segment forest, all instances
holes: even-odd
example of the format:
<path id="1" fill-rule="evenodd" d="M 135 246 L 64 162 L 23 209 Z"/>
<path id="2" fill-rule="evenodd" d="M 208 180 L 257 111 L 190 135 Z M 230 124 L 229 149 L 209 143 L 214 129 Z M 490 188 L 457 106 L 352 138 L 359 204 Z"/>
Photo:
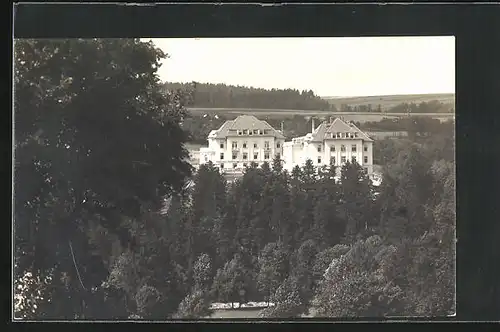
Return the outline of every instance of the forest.
<path id="1" fill-rule="evenodd" d="M 174 83 L 166 82 L 164 86 L 166 90 L 188 90 L 194 88 L 193 107 L 208 108 L 251 108 L 274 109 L 288 109 L 307 110 L 336 111 L 335 107 L 320 97 L 315 95 L 312 90 L 305 90 L 301 91 L 294 89 L 273 89 L 269 90 L 258 88 L 221 84 L 199 83 L 195 82 L 191 83 Z"/>
<path id="2" fill-rule="evenodd" d="M 455 187 L 454 144 L 449 132 L 395 142 L 381 142 L 378 153 L 385 157 L 382 186 L 374 188 L 359 164 L 345 164 L 338 182 L 332 177 L 333 168 L 327 167 L 318 172 L 311 163 L 287 173 L 278 160 L 263 166 L 250 165 L 239 180 L 228 184 L 217 168 L 209 164 L 196 171 L 188 164 L 185 146 L 191 135 L 180 124 L 190 118 L 185 108 L 194 102 L 193 91 L 165 90 L 157 75 L 160 60 L 167 56 L 153 44 L 130 39 L 16 40 L 15 64 L 14 275 L 15 319 L 192 319 L 211 316 L 211 302 L 267 301 L 275 304 L 262 310 L 259 317 L 290 318 L 304 315 L 334 317 L 402 315 L 447 315 L 455 312 Z"/>
<path id="3" fill-rule="evenodd" d="M 202 83 L 194 82 L 190 83 L 166 82 L 163 87 L 167 90 L 190 90 L 194 88 L 194 94 L 192 107 L 203 108 L 244 108 L 267 109 L 300 110 L 315 110 L 329 112 L 372 112 L 403 113 L 441 113 L 454 112 L 454 105 L 447 103 L 443 103 L 437 100 L 433 100 L 426 102 L 417 103 L 413 102 L 404 102 L 388 108 L 379 104 L 355 105 L 341 104 L 339 110 L 335 105 L 320 97 L 315 95 L 312 90 L 307 90 L 300 91 L 296 89 L 267 89 L 221 84 Z"/>

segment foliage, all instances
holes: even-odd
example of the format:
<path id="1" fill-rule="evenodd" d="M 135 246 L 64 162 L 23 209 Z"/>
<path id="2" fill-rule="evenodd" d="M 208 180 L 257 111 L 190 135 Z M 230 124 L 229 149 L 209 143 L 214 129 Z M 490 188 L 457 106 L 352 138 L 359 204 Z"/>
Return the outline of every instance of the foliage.
<path id="1" fill-rule="evenodd" d="M 108 237 L 112 243 L 115 235 L 120 242 L 118 252 L 136 251 L 132 228 L 139 224 L 144 206 L 159 207 L 163 197 L 181 189 L 186 178 L 190 176 L 191 167 L 185 160 L 188 154 L 183 145 L 187 137 L 178 124 L 186 114 L 183 107 L 187 99 L 181 94 L 172 91 L 165 93 L 160 85 L 156 72 L 165 54 L 149 43 L 144 43 L 136 39 L 104 39 L 28 40 L 15 41 L 15 85 L 14 89 L 15 129 L 15 211 L 16 279 L 30 272 L 35 279 L 53 275 L 45 305 L 39 305 L 33 317 L 61 318 L 94 317 L 100 312 L 108 312 L 101 305 L 98 310 L 91 310 L 90 303 L 105 303 L 97 300 L 101 291 L 92 292 L 107 278 L 110 258 L 110 246 L 97 232 L 113 234 Z M 47 304 L 49 297 L 57 306 Z M 65 287 L 58 287 L 62 277 Z"/>
<path id="2" fill-rule="evenodd" d="M 300 91 L 293 89 L 274 89 L 268 90 L 264 89 L 240 86 L 235 86 L 223 84 L 197 83 L 194 98 L 194 107 L 217 108 L 253 108 L 276 109 L 318 110 L 335 110 L 335 106 L 331 105 L 320 97 L 316 96 L 313 91 Z M 165 88 L 170 89 L 187 89 L 189 85 L 181 83 L 165 83 Z"/>

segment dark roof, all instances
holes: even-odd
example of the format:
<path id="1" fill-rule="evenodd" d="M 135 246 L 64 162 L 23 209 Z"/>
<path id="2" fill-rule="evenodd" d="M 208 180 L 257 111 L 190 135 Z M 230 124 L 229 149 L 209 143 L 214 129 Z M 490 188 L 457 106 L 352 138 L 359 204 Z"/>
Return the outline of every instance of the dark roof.
<path id="1" fill-rule="evenodd" d="M 329 135 L 326 134 L 333 133 L 358 133 L 359 137 L 360 138 L 366 141 L 373 141 L 368 135 L 363 132 L 353 124 L 349 124 L 345 122 L 339 118 L 336 118 L 331 124 L 325 123 L 320 124 L 313 132 L 311 141 L 316 142 L 320 142 L 326 139 L 330 139 Z"/>
<path id="2" fill-rule="evenodd" d="M 250 115 L 240 115 L 236 119 L 227 121 L 217 130 L 212 131 L 209 136 L 211 138 L 225 138 L 228 136 L 237 136 L 237 131 L 246 129 L 251 130 L 270 130 L 271 136 L 284 139 L 285 138 L 282 133 L 281 133 L 275 129 L 265 121 L 259 119 L 254 116 Z"/>

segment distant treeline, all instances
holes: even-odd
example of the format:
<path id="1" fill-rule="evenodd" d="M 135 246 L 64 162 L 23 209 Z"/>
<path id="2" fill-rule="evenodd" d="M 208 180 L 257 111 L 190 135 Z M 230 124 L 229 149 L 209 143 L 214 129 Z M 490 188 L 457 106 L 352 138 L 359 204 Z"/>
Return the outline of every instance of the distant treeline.
<path id="1" fill-rule="evenodd" d="M 350 105 L 342 104 L 339 111 L 346 112 L 381 112 L 383 111 L 389 113 L 447 113 L 454 112 L 454 105 L 451 103 L 443 103 L 437 100 L 433 100 L 428 102 L 414 103 L 402 103 L 384 110 L 381 104 L 373 106 L 372 104 L 351 106 Z"/>
<path id="2" fill-rule="evenodd" d="M 269 90 L 258 88 L 221 84 L 199 83 L 172 83 L 168 82 L 164 84 L 166 89 L 173 90 L 181 89 L 182 90 L 194 89 L 193 103 L 192 107 L 221 108 L 248 108 L 281 109 L 314 110 L 337 111 L 336 107 L 320 97 L 315 95 L 312 90 L 307 91 L 305 90 L 301 91 L 294 89 L 273 89 Z"/>

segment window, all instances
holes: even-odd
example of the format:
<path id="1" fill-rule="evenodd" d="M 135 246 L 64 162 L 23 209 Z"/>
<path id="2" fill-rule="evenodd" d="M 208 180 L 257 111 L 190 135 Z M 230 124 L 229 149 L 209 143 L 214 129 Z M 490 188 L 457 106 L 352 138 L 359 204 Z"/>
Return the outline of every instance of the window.
<path id="1" fill-rule="evenodd" d="M 242 131 L 240 130 L 238 130 L 237 133 L 238 135 L 242 135 Z"/>
<path id="2" fill-rule="evenodd" d="M 351 152 L 356 152 L 357 150 L 357 146 L 354 144 L 353 143 L 351 150 L 353 151 Z"/>
<path id="3" fill-rule="evenodd" d="M 333 155 L 331 158 L 330 156 L 330 163 L 331 165 L 335 165 L 336 163 L 336 159 Z"/>
<path id="4" fill-rule="evenodd" d="M 237 168 L 237 163 L 233 163 L 233 168 Z"/>
<path id="5" fill-rule="evenodd" d="M 255 148 L 257 148 L 258 147 L 257 143 L 254 143 L 253 146 Z"/>
<path id="6" fill-rule="evenodd" d="M 341 145 L 341 152 L 345 152 L 346 150 L 345 145 Z"/>
<path id="7" fill-rule="evenodd" d="M 368 147 L 366 146 L 364 146 L 364 151 L 367 152 L 368 151 Z"/>
<path id="8" fill-rule="evenodd" d="M 341 162 L 344 163 L 346 162 L 346 157 L 344 156 L 341 157 Z"/>
<path id="9" fill-rule="evenodd" d="M 264 143 L 264 147 L 265 149 L 269 149 L 269 141 L 265 141 Z"/>
<path id="10" fill-rule="evenodd" d="M 368 161 L 368 156 L 364 156 L 364 163 L 366 163 L 367 165 Z"/>
<path id="11" fill-rule="evenodd" d="M 247 167 L 247 163 L 243 163 L 243 167 Z"/>
<path id="12" fill-rule="evenodd" d="M 367 174 L 368 172 L 368 167 L 364 167 L 364 170 Z"/>
<path id="13" fill-rule="evenodd" d="M 335 152 L 335 146 L 330 146 L 330 152 Z"/>
<path id="14" fill-rule="evenodd" d="M 224 169 L 224 165 L 222 162 L 220 165 L 221 170 L 222 169 Z"/>
<path id="15" fill-rule="evenodd" d="M 258 134 L 258 130 L 253 130 L 253 134 L 257 135 Z"/>
<path id="16" fill-rule="evenodd" d="M 238 146 L 237 142 L 232 142 L 232 148 L 234 149 L 238 147 Z"/>
<path id="17" fill-rule="evenodd" d="M 277 159 L 281 159 L 281 157 L 280 153 L 277 153 L 276 156 Z"/>
<path id="18" fill-rule="evenodd" d="M 258 159 L 258 153 L 254 153 L 253 155 L 253 159 L 255 160 Z"/>
<path id="19" fill-rule="evenodd" d="M 207 162 L 208 162 L 208 157 L 206 154 L 204 157 L 204 161 Z"/>
<path id="20" fill-rule="evenodd" d="M 247 144 L 245 141 L 243 144 L 243 148 L 247 148 Z"/>
<path id="21" fill-rule="evenodd" d="M 318 157 L 317 159 L 317 163 L 320 164 L 321 164 L 321 157 Z"/>
<path id="22" fill-rule="evenodd" d="M 232 159 L 235 160 L 237 159 L 237 154 L 233 153 L 232 155 Z"/>
<path id="23" fill-rule="evenodd" d="M 245 153 L 243 153 L 243 159 L 246 160 L 248 159 L 248 155 L 245 151 Z"/>
<path id="24" fill-rule="evenodd" d="M 280 148 L 280 143 L 278 141 L 277 146 L 277 148 Z"/>
<path id="25" fill-rule="evenodd" d="M 223 149 L 224 148 L 224 144 L 222 143 L 220 143 L 220 148 Z"/>
<path id="26" fill-rule="evenodd" d="M 224 158 L 224 153 L 220 153 L 220 160 L 223 160 Z"/>
<path id="27" fill-rule="evenodd" d="M 357 156 L 352 156 L 352 163 L 356 163 L 357 162 L 356 157 Z"/>
<path id="28" fill-rule="evenodd" d="M 317 151 L 320 152 L 321 152 L 321 145 L 318 145 L 317 147 Z"/>
<path id="29" fill-rule="evenodd" d="M 263 131 L 261 130 L 259 130 L 259 135 L 263 135 Z"/>
<path id="30" fill-rule="evenodd" d="M 264 159 L 269 159 L 269 154 L 267 151 L 264 155 Z"/>
<path id="31" fill-rule="evenodd" d="M 253 131 L 251 130 L 250 129 L 248 134 L 251 135 L 253 134 Z"/>
<path id="32" fill-rule="evenodd" d="M 359 137 L 358 136 L 358 132 L 355 132 L 354 135 L 355 138 Z"/>
<path id="33" fill-rule="evenodd" d="M 246 135 L 248 132 L 248 130 L 243 130 L 243 134 Z"/>

